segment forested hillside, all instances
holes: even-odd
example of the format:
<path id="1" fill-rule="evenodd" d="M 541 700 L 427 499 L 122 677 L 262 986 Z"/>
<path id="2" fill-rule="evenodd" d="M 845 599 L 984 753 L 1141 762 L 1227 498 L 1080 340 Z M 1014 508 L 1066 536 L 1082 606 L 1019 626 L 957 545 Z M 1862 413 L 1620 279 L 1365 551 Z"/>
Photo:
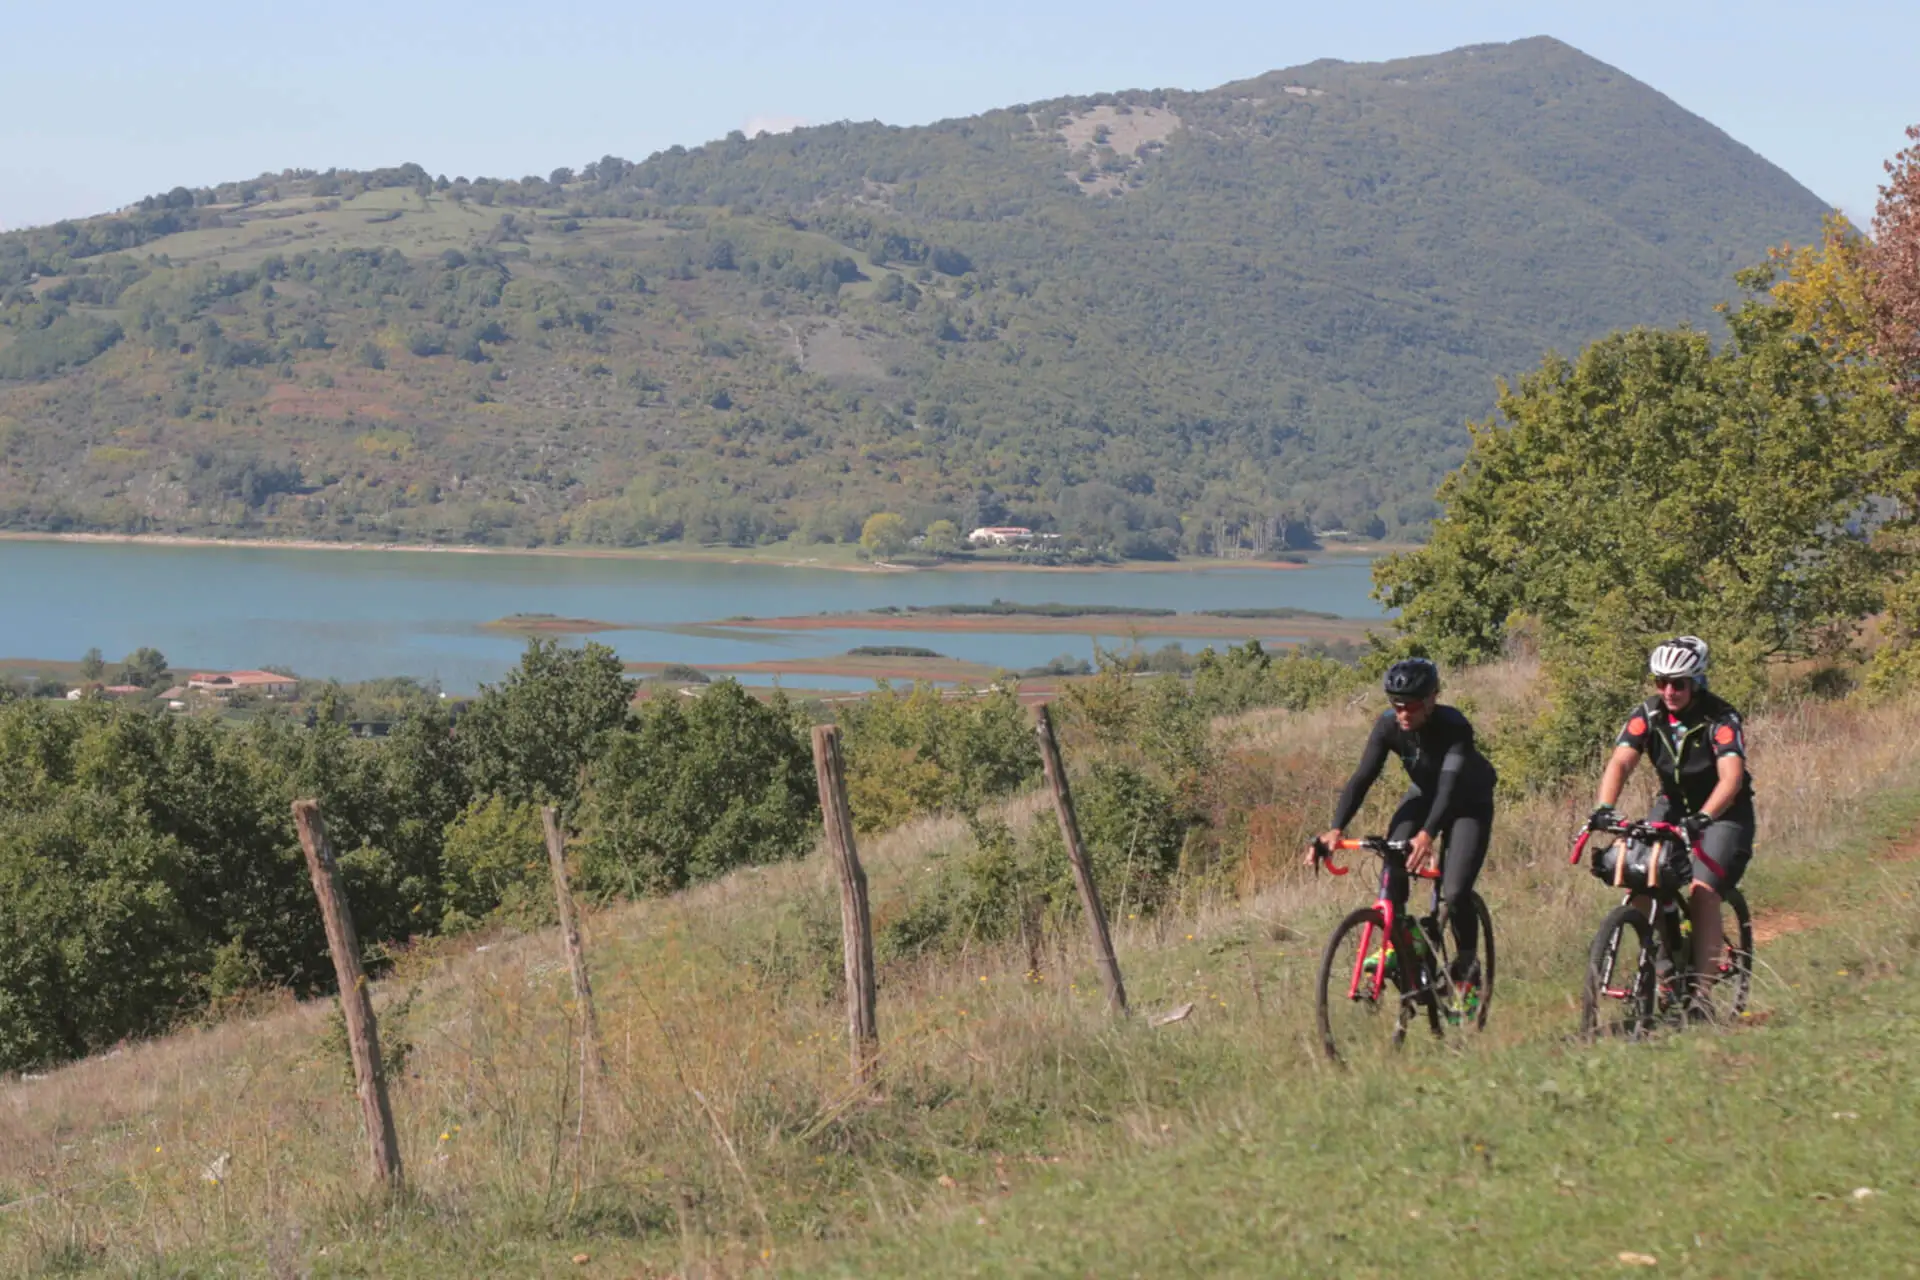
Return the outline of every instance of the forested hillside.
<path id="1" fill-rule="evenodd" d="M 416 164 L 366 172 L 291 171 L 202 190 L 175 189 L 110 216 L 0 236 L 0 528 L 203 532 L 526 544 L 850 540 L 875 510 L 902 511 L 911 523 L 1021 521 L 1133 556 L 1264 550 L 1307 527 L 1418 533 L 1436 480 L 1465 453 L 1464 421 L 1492 408 L 1495 380 L 1624 325 L 1694 323 L 1711 328 L 1736 271 L 1781 242 L 1817 239 L 1822 203 L 1783 172 L 1653 90 L 1559 42 L 1544 38 L 1386 64 L 1313 63 L 1205 92 L 1135 91 L 1017 106 L 922 128 L 843 123 L 507 180 L 439 176 Z"/>

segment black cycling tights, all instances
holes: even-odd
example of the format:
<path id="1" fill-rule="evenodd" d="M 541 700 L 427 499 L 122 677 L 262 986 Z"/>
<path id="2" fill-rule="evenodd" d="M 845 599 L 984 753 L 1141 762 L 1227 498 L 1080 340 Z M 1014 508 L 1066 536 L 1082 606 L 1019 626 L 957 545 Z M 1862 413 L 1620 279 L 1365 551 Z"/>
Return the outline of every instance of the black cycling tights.
<path id="1" fill-rule="evenodd" d="M 1442 862 L 1441 898 L 1447 903 L 1457 962 L 1464 968 L 1476 951 L 1479 919 L 1468 900 L 1486 857 L 1494 812 L 1489 808 L 1455 814 L 1437 838 L 1445 840 Z M 1396 841 L 1409 840 L 1427 815 L 1432 801 L 1426 796 L 1410 793 L 1401 803 L 1392 820 L 1389 838 Z M 1390 886 L 1396 910 L 1406 908 L 1406 879 L 1397 873 L 1391 878 L 1400 882 Z"/>

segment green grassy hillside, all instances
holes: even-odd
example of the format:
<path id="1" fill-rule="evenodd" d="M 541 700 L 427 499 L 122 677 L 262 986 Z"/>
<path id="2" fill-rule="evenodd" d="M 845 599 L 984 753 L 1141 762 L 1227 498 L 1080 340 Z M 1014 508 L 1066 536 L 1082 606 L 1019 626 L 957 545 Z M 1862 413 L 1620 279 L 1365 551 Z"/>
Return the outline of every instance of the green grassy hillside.
<path id="1" fill-rule="evenodd" d="M 1107 1017 L 1077 920 L 1049 921 L 1033 948 L 1012 937 L 914 953 L 899 942 L 942 880 L 982 861 L 959 821 L 919 822 L 862 842 L 880 937 L 880 1082 L 871 1093 L 848 1086 L 835 891 L 823 854 L 593 915 L 586 925 L 609 1080 L 582 1126 L 567 970 L 552 932 L 459 939 L 413 952 L 378 987 L 383 1043 L 406 1048 L 393 1096 L 410 1190 L 392 1203 L 366 1191 L 359 1114 L 324 1004 L 239 1003 L 205 1028 L 0 1085 L 0 1269 L 12 1274 L 413 1276 L 1339 1274 L 1533 1275 L 1659 1267 L 1662 1275 L 1906 1275 L 1917 1224 L 1911 1073 L 1920 1061 L 1920 909 L 1914 902 L 1920 756 L 1908 731 L 1915 705 L 1785 700 L 1750 720 L 1763 843 L 1745 883 L 1759 936 L 1752 1017 L 1632 1044 L 1579 1045 L 1571 1035 L 1586 944 L 1612 896 L 1563 856 L 1584 785 L 1504 804 L 1482 886 L 1499 929 L 1500 980 L 1489 1030 L 1332 1070 L 1317 1055 L 1310 980 L 1328 926 L 1369 892 L 1360 877 L 1311 879 L 1293 863 L 1366 731 L 1366 708 L 1259 714 L 1220 725 L 1220 776 L 1240 794 L 1251 843 L 1231 887 L 1196 869 L 1157 913 L 1112 903 L 1119 954 L 1138 1017 Z M 1492 719 L 1527 713 L 1536 671 L 1511 664 L 1464 676 L 1456 693 Z M 1030 796 L 1004 810 L 1015 828 L 1052 817 Z M 1145 1016 L 1189 1003 L 1191 1017 L 1156 1029 Z M 1392 801 L 1377 795 L 1361 822 L 1377 823 Z"/>
<path id="2" fill-rule="evenodd" d="M 1646 86 L 1552 39 L 1538 39 L 1383 64 L 1314 63 L 1204 92 L 1136 91 L 1021 105 L 920 128 L 842 123 L 508 180 L 435 177 L 416 165 L 368 173 L 292 171 L 197 192 L 179 188 L 110 217 L 0 236 L 0 525 L 509 543 L 847 540 L 870 512 L 1043 524 L 1133 556 L 1267 550 L 1313 525 L 1384 534 L 1420 528 L 1435 478 L 1461 456 L 1464 420 L 1491 408 L 1494 379 L 1626 324 L 1712 321 L 1736 268 L 1818 230 L 1821 202 L 1781 171 Z"/>

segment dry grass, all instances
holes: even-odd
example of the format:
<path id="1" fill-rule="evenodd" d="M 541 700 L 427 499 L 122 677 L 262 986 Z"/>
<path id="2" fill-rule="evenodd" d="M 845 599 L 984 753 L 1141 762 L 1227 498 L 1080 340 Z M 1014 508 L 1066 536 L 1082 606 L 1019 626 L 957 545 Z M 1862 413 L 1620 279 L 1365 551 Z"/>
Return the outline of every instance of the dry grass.
<path id="1" fill-rule="evenodd" d="M 885 1055 L 877 1098 L 848 1087 L 843 1017 L 835 1002 L 837 906 L 824 859 L 741 873 L 675 898 L 601 911 L 586 922 L 608 1072 L 583 1120 L 565 965 L 553 935 L 452 939 L 409 955 L 378 992 L 378 1008 L 420 988 L 403 1028 L 414 1045 L 393 1094 L 410 1194 L 388 1205 L 365 1193 L 358 1111 L 326 1036 L 327 1006 L 282 1006 L 0 1086 L 0 1273 L 87 1266 L 131 1272 L 165 1258 L 185 1272 L 302 1274 L 323 1258 L 383 1274 L 393 1258 L 450 1251 L 444 1274 L 546 1274 L 584 1249 L 601 1263 L 733 1274 L 771 1251 L 938 1212 L 943 1197 L 1016 1184 L 1038 1165 L 1094 1163 L 1167 1145 L 1231 1113 L 1276 1076 L 1324 1077 L 1311 1043 L 1309 976 L 1328 922 L 1367 894 L 1361 878 L 1312 880 L 1291 859 L 1319 823 L 1373 710 L 1367 703 L 1300 714 L 1262 713 L 1222 726 L 1250 804 L 1250 865 L 1238 886 L 1211 882 L 1173 914 L 1117 922 L 1117 940 L 1136 1009 L 1197 1005 L 1177 1031 L 1109 1021 L 1078 937 L 1061 938 L 1039 974 L 1012 948 L 883 970 L 880 1021 Z M 1758 716 L 1750 723 L 1764 840 L 1751 887 L 1763 920 L 1840 840 L 1857 833 L 1874 798 L 1920 788 L 1920 748 L 1909 729 L 1919 705 L 1805 704 Z M 1569 833 L 1591 799 L 1584 788 L 1506 806 L 1481 888 L 1495 909 L 1504 975 L 1493 1037 L 1500 1044 L 1564 1031 L 1579 959 L 1607 895 L 1564 864 Z M 879 924 L 899 909 L 935 854 L 962 845 L 965 827 L 945 818 L 915 823 L 865 845 Z M 1520 702 L 1528 674 L 1511 666 L 1474 676 L 1467 688 L 1483 708 Z M 1017 826 L 1047 815 L 1036 796 L 1008 807 Z M 1394 790 L 1384 782 L 1361 823 L 1380 818 Z M 1760 1003 L 1787 999 L 1762 976 Z M 1774 936 L 1805 921 L 1781 916 Z"/>

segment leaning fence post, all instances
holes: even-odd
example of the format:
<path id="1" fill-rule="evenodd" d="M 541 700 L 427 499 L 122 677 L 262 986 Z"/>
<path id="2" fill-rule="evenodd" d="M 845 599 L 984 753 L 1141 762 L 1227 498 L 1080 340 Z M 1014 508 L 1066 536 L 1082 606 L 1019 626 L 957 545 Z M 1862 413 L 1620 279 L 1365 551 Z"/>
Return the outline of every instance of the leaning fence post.
<path id="1" fill-rule="evenodd" d="M 812 742 L 826 841 L 840 882 L 844 956 L 852 1068 L 857 1083 L 870 1083 L 877 1060 L 876 979 L 866 876 L 858 858 L 847 796 L 838 726 L 822 725 L 812 729 Z"/>
<path id="2" fill-rule="evenodd" d="M 291 807 L 298 837 L 304 851 L 313 888 L 321 910 L 338 981 L 342 1009 L 368 1141 L 373 1175 L 377 1181 L 397 1187 L 402 1179 L 402 1165 L 380 1057 L 377 1029 L 368 984 L 363 972 L 355 928 L 343 892 L 317 800 L 296 800 Z"/>
<path id="3" fill-rule="evenodd" d="M 1046 704 L 1034 706 L 1034 721 L 1045 777 L 1053 798 L 1057 818 L 1089 928 L 1099 971 L 1111 1012 L 1127 1013 L 1127 1000 L 1108 925 L 1077 824 L 1068 783 Z"/>
<path id="4" fill-rule="evenodd" d="M 580 1014 L 583 1078 L 597 1078 L 603 1073 L 593 996 L 565 862 L 565 841 L 555 808 L 548 806 L 541 809 L 545 839 L 555 891 L 560 928 L 570 968 L 574 998 Z M 582 1105 L 586 1105 L 584 1087 Z"/>

